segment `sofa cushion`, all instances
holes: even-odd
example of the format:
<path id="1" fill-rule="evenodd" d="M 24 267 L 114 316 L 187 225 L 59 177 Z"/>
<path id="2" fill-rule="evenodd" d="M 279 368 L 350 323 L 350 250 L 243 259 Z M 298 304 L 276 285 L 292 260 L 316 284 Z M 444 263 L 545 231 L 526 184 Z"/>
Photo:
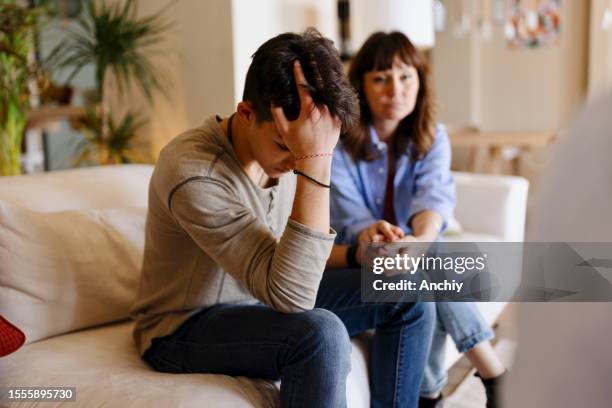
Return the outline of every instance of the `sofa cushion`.
<path id="1" fill-rule="evenodd" d="M 149 182 L 154 166 L 131 164 L 80 168 L 28 175 L 5 177 L 0 177 L 0 201 L 21 205 L 30 209 L 43 212 L 50 212 L 70 210 L 84 210 L 108 208 L 147 208 Z"/>
<path id="2" fill-rule="evenodd" d="M 9 386 L 23 386 L 58 385 L 76 387 L 77 405 L 85 407 L 108 406 L 123 406 L 135 408 L 162 407 L 208 407 L 213 406 L 243 408 L 251 407 L 268 408 L 279 406 L 278 383 L 263 380 L 207 374 L 168 374 L 155 372 L 144 363 L 138 355 L 131 336 L 133 323 L 127 322 L 67 334 L 31 344 L 0 360 L 0 383 Z M 366 365 L 367 356 L 362 338 L 354 339 L 351 363 L 352 369 L 347 382 L 348 408 L 365 408 L 369 406 L 369 390 Z M 54 407 L 74 407 L 74 402 L 54 403 Z M 49 403 L 28 403 L 32 406 L 48 406 Z"/>
<path id="3" fill-rule="evenodd" d="M 0 313 L 24 331 L 29 342 L 78 329 L 127 318 L 129 308 L 136 295 L 144 244 L 144 227 L 146 210 L 129 208 L 43 213 L 32 211 L 18 205 L 13 205 L 0 201 Z"/>

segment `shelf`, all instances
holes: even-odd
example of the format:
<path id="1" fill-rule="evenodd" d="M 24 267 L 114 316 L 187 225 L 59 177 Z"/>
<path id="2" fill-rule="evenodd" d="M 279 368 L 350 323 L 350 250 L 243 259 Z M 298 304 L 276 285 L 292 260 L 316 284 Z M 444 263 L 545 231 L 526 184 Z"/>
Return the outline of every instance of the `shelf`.
<path id="1" fill-rule="evenodd" d="M 45 130 L 59 121 L 63 119 L 74 119 L 84 117 L 86 114 L 86 110 L 84 107 L 72 106 L 51 106 L 47 107 L 32 108 L 28 115 L 28 122 L 27 126 L 28 130 L 37 129 Z"/>
<path id="2" fill-rule="evenodd" d="M 452 148 L 467 148 L 471 150 L 469 170 L 473 172 L 500 173 L 503 160 L 510 160 L 512 168 L 512 174 L 519 175 L 520 171 L 519 164 L 520 156 L 525 153 L 537 148 L 545 148 L 553 144 L 556 138 L 556 132 L 480 132 L 476 129 L 468 127 L 461 129 L 451 129 L 449 132 Z"/>

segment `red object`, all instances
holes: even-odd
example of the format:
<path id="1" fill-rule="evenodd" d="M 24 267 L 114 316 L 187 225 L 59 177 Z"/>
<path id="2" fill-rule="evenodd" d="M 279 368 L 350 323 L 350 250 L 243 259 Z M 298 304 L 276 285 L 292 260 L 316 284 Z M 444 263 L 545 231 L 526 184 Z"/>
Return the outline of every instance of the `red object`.
<path id="1" fill-rule="evenodd" d="M 12 353 L 18 349 L 24 344 L 25 340 L 25 334 L 20 330 L 9 322 L 2 316 L 0 314 L 0 357 L 3 357 L 7 355 Z"/>

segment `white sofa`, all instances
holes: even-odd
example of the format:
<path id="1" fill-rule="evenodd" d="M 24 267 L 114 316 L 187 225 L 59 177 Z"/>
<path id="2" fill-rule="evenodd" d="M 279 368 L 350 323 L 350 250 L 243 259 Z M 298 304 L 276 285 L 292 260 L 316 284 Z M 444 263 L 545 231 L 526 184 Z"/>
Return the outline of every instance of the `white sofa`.
<path id="1" fill-rule="evenodd" d="M 143 231 L 151 166 L 131 165 L 79 169 L 29 176 L 0 178 L 0 314 L 24 330 L 28 338 L 27 344 L 15 353 L 0 360 L 0 386 L 76 386 L 76 406 L 123 406 L 140 407 L 169 406 L 192 407 L 212 406 L 233 407 L 268 407 L 277 405 L 277 385 L 265 381 L 216 375 L 185 374 L 177 375 L 152 372 L 140 359 L 131 338 L 132 323 L 126 319 L 129 305 L 135 294 L 143 245 Z M 527 192 L 527 180 L 515 177 L 455 173 L 458 199 L 456 215 L 464 230 L 455 225 L 449 240 L 522 240 Z M 362 338 L 353 341 L 352 369 L 347 386 L 347 397 L 351 408 L 370 406 L 367 371 L 367 348 Z M 479 305 L 487 320 L 493 322 L 504 304 L 484 303 Z M 455 348 L 449 345 L 448 366 L 457 359 Z M 42 405 L 74 407 L 73 402 Z M 9 406 L 35 406 L 30 403 L 5 403 Z"/>

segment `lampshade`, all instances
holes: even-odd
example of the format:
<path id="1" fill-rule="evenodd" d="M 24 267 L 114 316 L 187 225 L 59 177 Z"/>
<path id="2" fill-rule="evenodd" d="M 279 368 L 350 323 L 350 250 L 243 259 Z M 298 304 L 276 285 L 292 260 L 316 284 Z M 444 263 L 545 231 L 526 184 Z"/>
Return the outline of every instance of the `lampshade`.
<path id="1" fill-rule="evenodd" d="M 372 33 L 378 31 L 402 31 L 418 48 L 429 48 L 434 46 L 433 0 L 350 0 L 350 17 L 352 50 L 357 50 Z"/>

